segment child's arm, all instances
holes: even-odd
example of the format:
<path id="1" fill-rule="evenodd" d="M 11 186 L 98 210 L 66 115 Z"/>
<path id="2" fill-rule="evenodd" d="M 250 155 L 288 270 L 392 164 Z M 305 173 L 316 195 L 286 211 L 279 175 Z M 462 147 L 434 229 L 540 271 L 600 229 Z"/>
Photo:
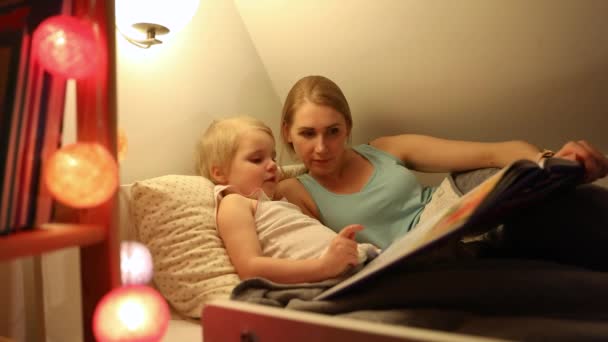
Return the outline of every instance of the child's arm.
<path id="1" fill-rule="evenodd" d="M 321 258 L 302 260 L 280 259 L 263 256 L 256 230 L 254 218 L 254 201 L 239 195 L 233 194 L 225 197 L 220 204 L 218 211 L 217 222 L 220 235 L 225 245 L 230 258 L 240 278 L 262 277 L 275 282 L 284 283 L 317 282 L 337 276 L 346 270 L 351 265 L 358 264 L 356 242 L 352 240 L 356 231 L 362 229 L 359 225 L 343 230 L 333 241 L 327 252 Z"/>

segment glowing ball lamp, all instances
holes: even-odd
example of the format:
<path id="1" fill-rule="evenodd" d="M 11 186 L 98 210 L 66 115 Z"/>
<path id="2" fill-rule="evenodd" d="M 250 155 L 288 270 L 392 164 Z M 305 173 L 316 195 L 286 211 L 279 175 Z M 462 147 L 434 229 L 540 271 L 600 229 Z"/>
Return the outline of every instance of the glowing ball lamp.
<path id="1" fill-rule="evenodd" d="M 151 342 L 160 340 L 166 332 L 170 316 L 169 308 L 165 300 L 156 290 L 146 286 L 129 286 L 114 289 L 103 297 L 96 307 L 93 317 L 93 332 L 98 342 L 126 341 Z"/>
<path id="2" fill-rule="evenodd" d="M 51 194 L 60 202 L 75 208 L 88 208 L 97 206 L 108 200 L 114 193 L 118 185 L 118 168 L 115 160 L 105 147 L 97 143 L 75 143 L 64 147 L 54 152 L 48 160 L 44 170 L 44 177 L 45 183 Z"/>
<path id="3" fill-rule="evenodd" d="M 153 272 L 153 259 L 147 247 L 139 242 L 131 241 L 125 241 L 121 243 L 121 251 L 120 262 L 122 282 L 123 285 L 145 285 L 151 280 Z"/>
<path id="4" fill-rule="evenodd" d="M 33 46 L 37 48 L 38 59 L 41 65 L 51 73 L 68 78 L 82 79 L 92 74 L 97 67 L 98 55 L 98 47 L 94 30 L 92 24 L 84 20 L 66 15 L 51 16 L 39 24 L 33 35 Z"/>

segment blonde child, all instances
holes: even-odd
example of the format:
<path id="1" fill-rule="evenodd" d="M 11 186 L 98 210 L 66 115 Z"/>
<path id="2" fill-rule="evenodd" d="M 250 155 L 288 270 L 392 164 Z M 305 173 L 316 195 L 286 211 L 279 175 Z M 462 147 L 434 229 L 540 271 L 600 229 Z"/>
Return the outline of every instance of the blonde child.
<path id="1" fill-rule="evenodd" d="M 368 244 L 359 244 L 354 241 L 355 234 L 364 228 L 359 225 L 348 225 L 337 234 L 314 219 L 302 213 L 299 207 L 284 200 L 272 200 L 280 177 L 275 158 L 275 141 L 271 130 L 259 120 L 245 116 L 214 121 L 201 136 L 197 148 L 197 168 L 200 174 L 216 184 L 214 191 L 216 201 L 217 227 L 232 262 L 240 278 L 262 277 L 275 282 L 286 283 L 314 282 L 336 277 L 377 253 L 377 248 Z"/>

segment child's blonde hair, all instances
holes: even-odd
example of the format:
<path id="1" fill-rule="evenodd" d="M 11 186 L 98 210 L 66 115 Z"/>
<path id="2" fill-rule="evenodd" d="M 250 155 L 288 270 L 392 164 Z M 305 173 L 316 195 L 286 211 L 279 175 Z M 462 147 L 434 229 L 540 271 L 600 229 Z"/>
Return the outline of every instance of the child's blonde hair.
<path id="1" fill-rule="evenodd" d="M 246 131 L 252 129 L 258 129 L 270 135 L 274 139 L 271 129 L 261 121 L 249 116 L 237 116 L 213 121 L 205 131 L 201 135 L 196 145 L 195 162 L 195 169 L 198 174 L 207 178 L 216 184 L 216 180 L 211 176 L 211 171 L 214 166 L 229 171 L 230 164 L 239 146 L 239 139 L 241 134 Z"/>

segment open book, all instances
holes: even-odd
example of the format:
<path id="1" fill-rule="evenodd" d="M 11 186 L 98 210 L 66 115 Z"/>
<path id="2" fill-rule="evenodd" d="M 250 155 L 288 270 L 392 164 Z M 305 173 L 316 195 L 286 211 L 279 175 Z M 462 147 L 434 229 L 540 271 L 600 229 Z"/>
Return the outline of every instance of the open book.
<path id="1" fill-rule="evenodd" d="M 431 218 L 421 223 L 408 233 L 395 241 L 377 257 L 355 274 L 320 294 L 314 299 L 327 299 L 377 274 L 392 265 L 405 262 L 413 256 L 425 253 L 447 239 L 459 239 L 465 236 L 481 234 L 499 225 L 504 218 L 516 210 L 538 203 L 556 190 L 574 187 L 582 181 L 584 174 L 584 169 L 579 163 L 557 158 L 541 159 L 538 164 L 529 160 L 519 160 L 500 170 L 451 205 L 441 210 Z"/>

